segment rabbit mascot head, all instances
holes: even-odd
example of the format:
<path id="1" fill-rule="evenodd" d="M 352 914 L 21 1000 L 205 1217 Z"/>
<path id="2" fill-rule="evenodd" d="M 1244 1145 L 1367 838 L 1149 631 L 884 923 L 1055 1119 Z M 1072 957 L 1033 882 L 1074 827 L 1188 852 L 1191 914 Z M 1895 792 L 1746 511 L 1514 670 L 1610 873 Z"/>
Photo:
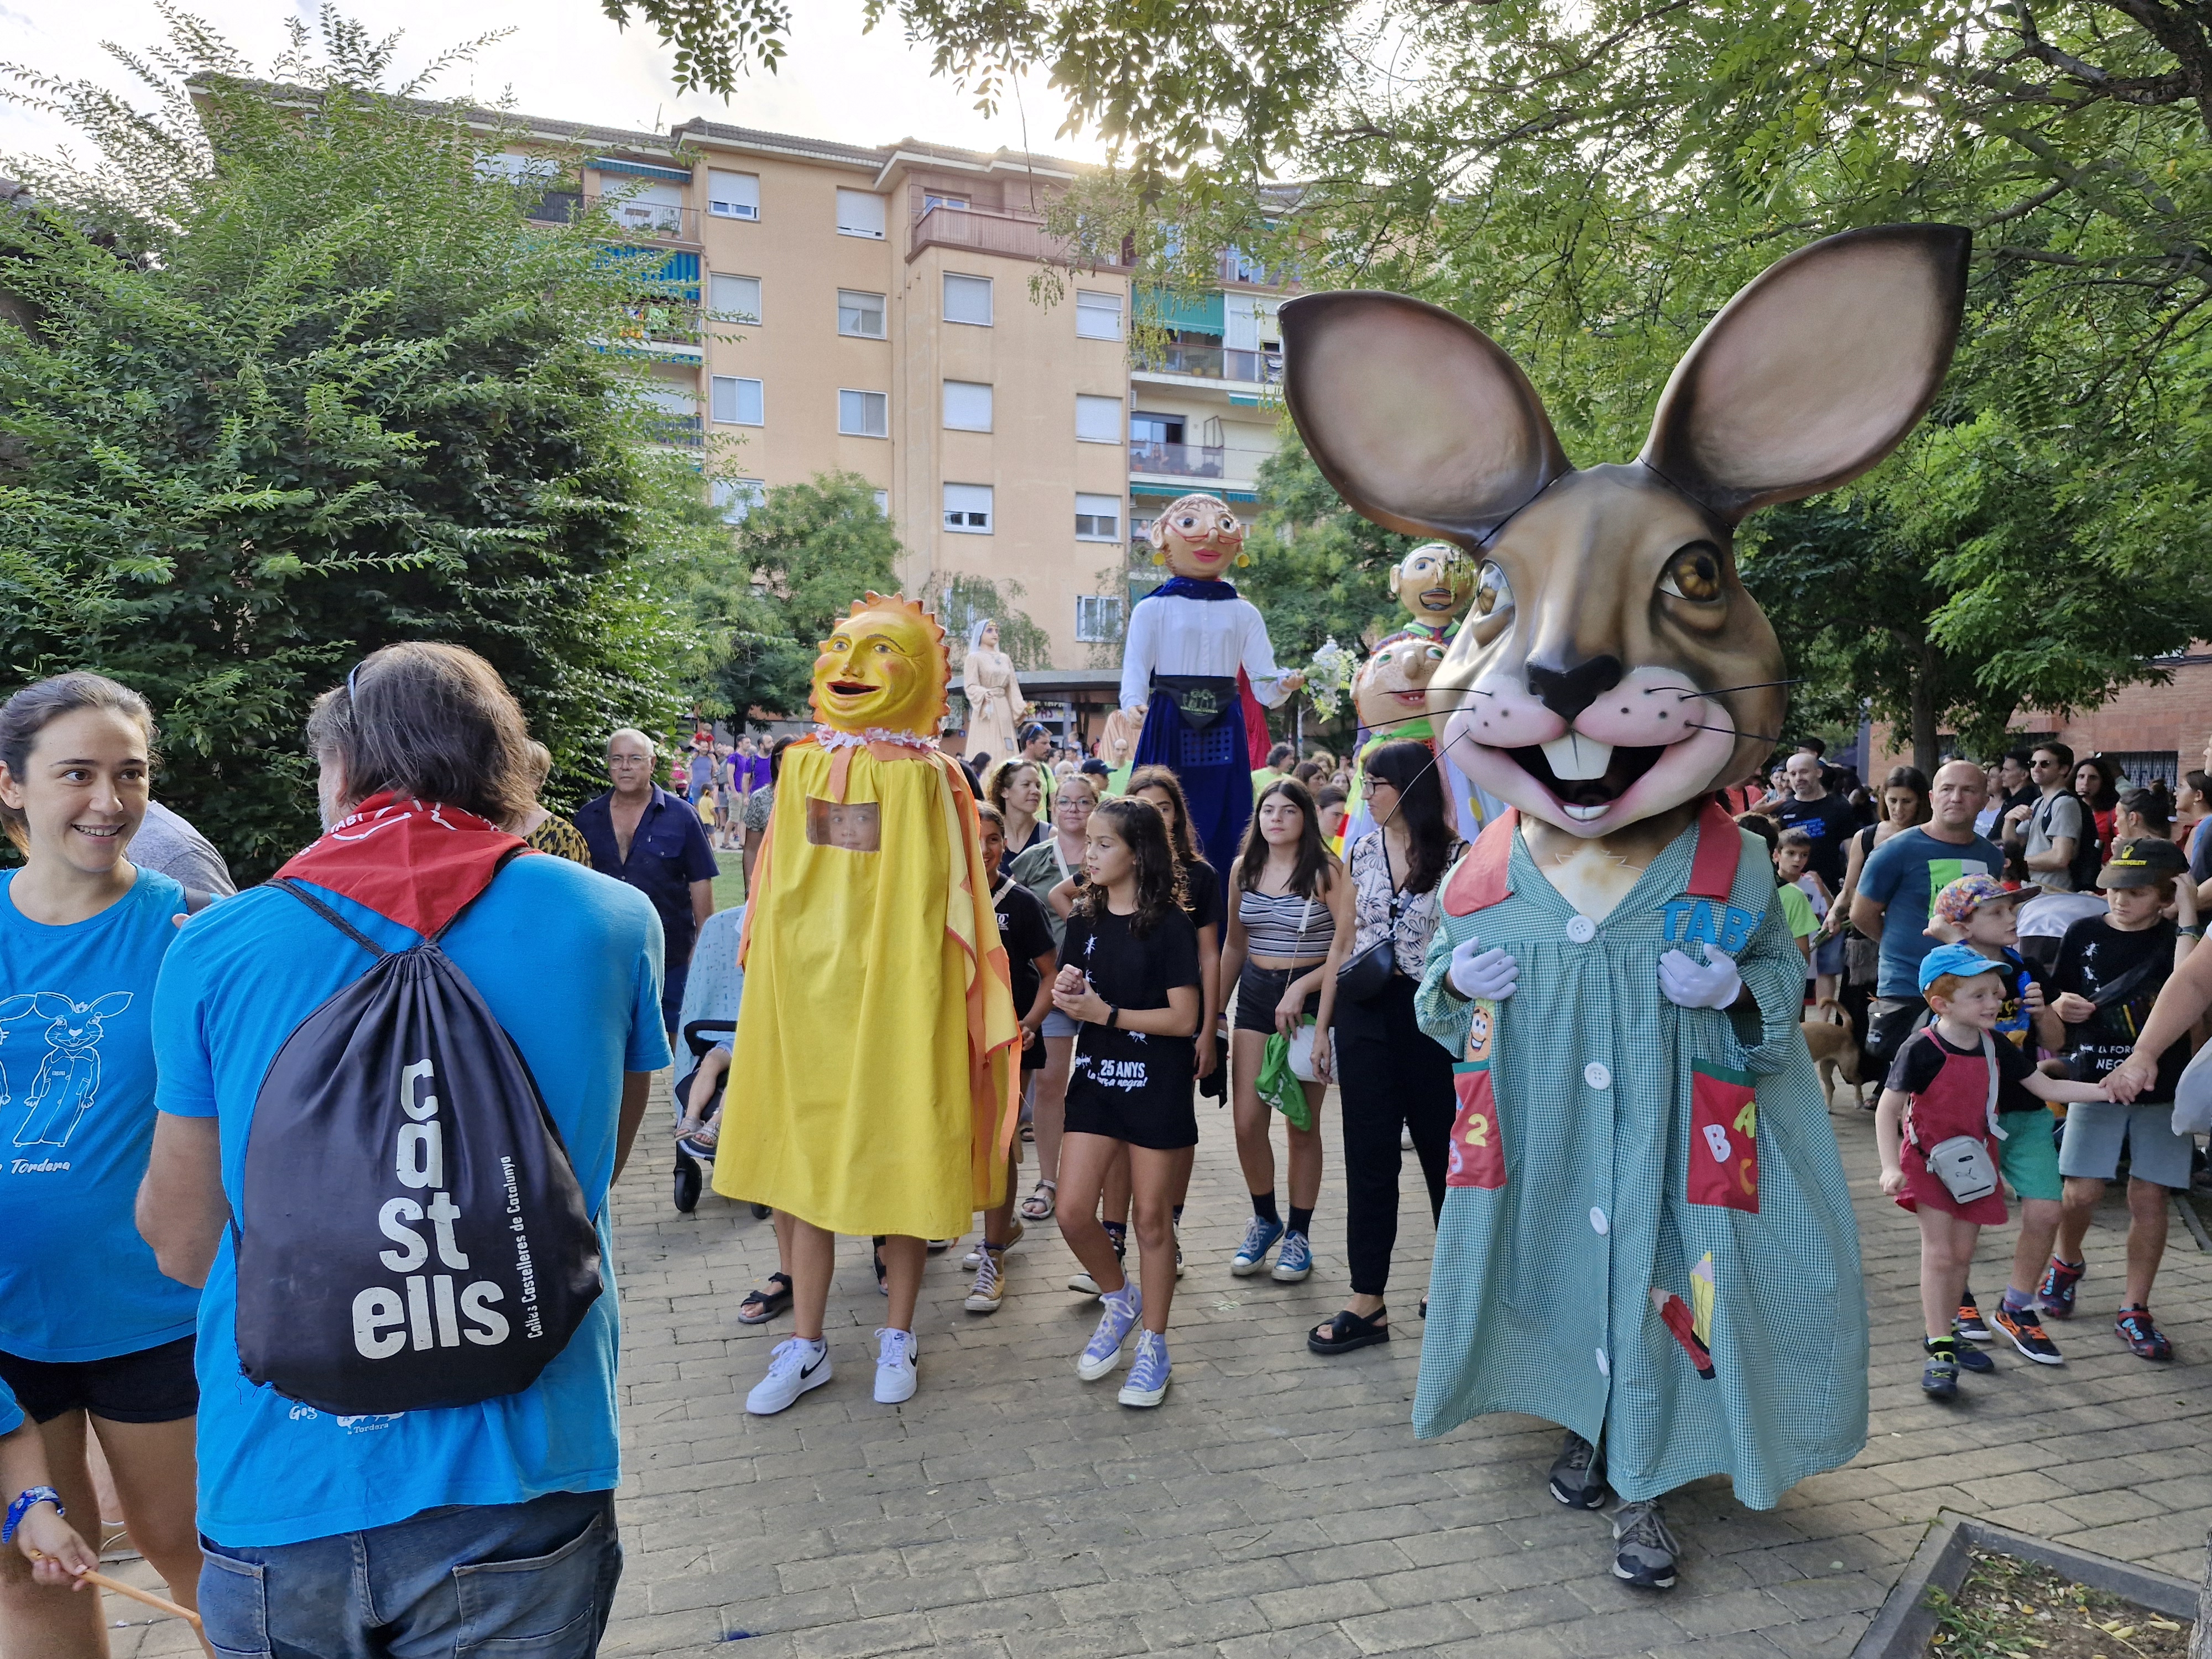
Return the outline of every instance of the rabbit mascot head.
<path id="1" fill-rule="evenodd" d="M 1738 579 L 1731 532 L 1750 512 L 1838 486 L 1875 465 L 1903 440 L 1936 395 L 1956 342 L 1963 304 L 1969 234 L 1955 227 L 1917 224 L 1845 232 L 1788 255 L 1736 294 L 1674 368 L 1638 459 L 1577 471 L 1564 453 L 1534 388 L 1500 347 L 1452 313 L 1402 295 L 1369 292 L 1316 293 L 1283 306 L 1286 401 L 1316 465 L 1347 501 L 1370 520 L 1401 533 L 1439 537 L 1468 551 L 1476 568 L 1474 600 L 1430 688 L 1430 707 L 1449 757 L 1482 789 L 1573 836 L 1600 842 L 1640 824 L 1671 836 L 1709 791 L 1748 775 L 1774 744 L 1786 708 L 1775 631 Z"/>

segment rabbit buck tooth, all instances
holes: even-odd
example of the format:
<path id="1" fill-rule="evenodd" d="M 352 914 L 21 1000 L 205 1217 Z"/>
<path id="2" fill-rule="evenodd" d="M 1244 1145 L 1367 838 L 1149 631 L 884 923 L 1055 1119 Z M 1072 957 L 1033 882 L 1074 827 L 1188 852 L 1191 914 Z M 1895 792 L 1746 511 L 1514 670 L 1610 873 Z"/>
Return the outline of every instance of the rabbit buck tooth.
<path id="1" fill-rule="evenodd" d="M 1614 746 L 1572 732 L 1540 744 L 1546 759 L 1555 776 L 1565 782 L 1602 778 L 1611 763 Z"/>

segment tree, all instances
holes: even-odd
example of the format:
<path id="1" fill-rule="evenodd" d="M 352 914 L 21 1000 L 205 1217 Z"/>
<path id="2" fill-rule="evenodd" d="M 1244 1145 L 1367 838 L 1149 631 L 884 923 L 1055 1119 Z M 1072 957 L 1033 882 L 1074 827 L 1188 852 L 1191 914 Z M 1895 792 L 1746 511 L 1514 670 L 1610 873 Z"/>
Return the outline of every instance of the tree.
<path id="1" fill-rule="evenodd" d="M 1256 482 L 1262 512 L 1247 546 L 1254 563 L 1237 574 L 1239 590 L 1263 611 L 1279 665 L 1302 665 L 1331 637 L 1354 653 L 1398 627 L 1403 616 L 1386 584 L 1387 569 L 1416 544 L 1413 538 L 1382 530 L 1350 509 L 1322 476 L 1290 422 L 1283 422 L 1277 451 L 1262 462 Z"/>
<path id="2" fill-rule="evenodd" d="M 85 131 L 102 161 L 95 172 L 19 161 L 39 201 L 0 213 L 0 285 L 15 301 L 0 337 L 0 656 L 16 681 L 75 666 L 100 668 L 145 692 L 161 717 L 167 759 L 156 787 L 250 874 L 263 872 L 315 833 L 314 796 L 300 731 L 309 702 L 368 652 L 401 638 L 442 639 L 480 651 L 498 668 L 557 758 L 556 798 L 583 788 L 609 728 L 671 723 L 678 629 L 647 582 L 644 558 L 700 491 L 697 472 L 653 451 L 627 360 L 603 349 L 648 283 L 639 262 L 609 256 L 606 224 L 528 225 L 520 210 L 545 181 L 514 183 L 480 165 L 501 140 L 406 88 L 378 89 L 392 51 L 326 12 L 319 46 L 296 28 L 276 86 L 258 82 L 204 27 L 173 11 L 169 45 L 143 57 L 118 53 L 156 93 L 145 112 L 88 83 L 30 88 Z"/>
<path id="3" fill-rule="evenodd" d="M 817 474 L 807 483 L 771 487 L 718 549 L 690 554 L 667 574 L 697 643 L 686 665 L 686 682 L 708 708 L 743 731 L 756 708 L 773 718 L 797 717 L 808 708 L 811 668 L 819 646 L 866 591 L 891 592 L 902 550 L 891 523 L 876 505 L 873 486 L 860 474 Z"/>

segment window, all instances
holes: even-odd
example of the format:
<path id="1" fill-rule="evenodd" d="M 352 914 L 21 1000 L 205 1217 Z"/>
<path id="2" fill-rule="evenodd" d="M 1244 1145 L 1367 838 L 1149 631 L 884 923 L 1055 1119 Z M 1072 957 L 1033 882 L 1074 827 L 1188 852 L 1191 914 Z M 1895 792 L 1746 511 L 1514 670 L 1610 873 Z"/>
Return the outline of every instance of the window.
<path id="1" fill-rule="evenodd" d="M 719 319 L 757 325 L 761 319 L 761 281 L 756 277 L 714 273 L 710 276 L 709 292 L 710 308 Z"/>
<path id="2" fill-rule="evenodd" d="M 1077 597 L 1076 637 L 1079 643 L 1111 643 L 1121 636 L 1123 600 L 1117 595 L 1081 595 Z"/>
<path id="3" fill-rule="evenodd" d="M 963 533 L 991 533 L 993 487 L 947 483 L 944 487 L 944 519 L 946 530 Z"/>
<path id="4" fill-rule="evenodd" d="M 943 424 L 949 428 L 988 432 L 992 431 L 993 390 L 991 385 L 947 380 L 943 383 Z"/>
<path id="5" fill-rule="evenodd" d="M 924 192 L 923 210 L 926 214 L 938 207 L 965 210 L 970 204 L 968 198 L 926 189 Z"/>
<path id="6" fill-rule="evenodd" d="M 710 170 L 708 173 L 708 216 L 757 222 L 760 216 L 758 177 L 752 174 Z"/>
<path id="7" fill-rule="evenodd" d="M 757 479 L 715 480 L 712 485 L 712 497 L 725 522 L 732 525 L 742 523 L 753 507 L 759 505 L 765 497 L 765 482 Z"/>
<path id="8" fill-rule="evenodd" d="M 1075 498 L 1075 532 L 1078 539 L 1118 541 L 1121 536 L 1121 499 L 1116 495 L 1079 493 Z"/>
<path id="9" fill-rule="evenodd" d="M 1118 398 L 1079 394 L 1076 398 L 1076 436 L 1080 441 L 1118 444 L 1122 441 L 1123 422 L 1123 401 Z"/>
<path id="10" fill-rule="evenodd" d="M 884 489 L 878 489 L 873 492 L 875 504 L 878 512 L 885 517 L 889 518 L 888 491 Z"/>
<path id="11" fill-rule="evenodd" d="M 841 390 L 838 394 L 839 404 L 838 430 L 842 434 L 880 438 L 888 437 L 887 393 L 854 390 Z"/>
<path id="12" fill-rule="evenodd" d="M 715 375 L 711 378 L 711 416 L 716 423 L 759 426 L 763 424 L 763 383 L 757 379 Z"/>
<path id="13" fill-rule="evenodd" d="M 840 334 L 852 337 L 880 339 L 885 337 L 884 314 L 884 298 L 882 295 L 839 289 L 837 296 L 838 315 L 837 327 Z"/>
<path id="14" fill-rule="evenodd" d="M 839 234 L 882 240 L 885 234 L 884 198 L 871 192 L 839 189 L 836 192 L 837 226 Z"/>
<path id="15" fill-rule="evenodd" d="M 1122 299 L 1118 294 L 1078 290 L 1076 303 L 1076 331 L 1080 337 L 1119 341 L 1122 337 Z"/>
<path id="16" fill-rule="evenodd" d="M 1185 441 L 1186 423 L 1184 416 L 1133 411 L 1129 422 L 1129 437 L 1132 444 L 1182 444 Z"/>
<path id="17" fill-rule="evenodd" d="M 991 279 L 946 273 L 944 277 L 943 318 L 947 322 L 986 326 L 992 325 Z"/>

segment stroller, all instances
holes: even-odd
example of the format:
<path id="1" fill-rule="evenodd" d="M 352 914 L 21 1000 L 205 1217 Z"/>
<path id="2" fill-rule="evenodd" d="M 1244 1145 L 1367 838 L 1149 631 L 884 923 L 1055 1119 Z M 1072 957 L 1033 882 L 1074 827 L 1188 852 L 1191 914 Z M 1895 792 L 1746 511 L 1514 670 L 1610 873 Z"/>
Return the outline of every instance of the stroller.
<path id="1" fill-rule="evenodd" d="M 734 1036 L 743 992 L 744 973 L 736 958 L 745 910 L 741 905 L 713 914 L 700 928 L 678 1018 L 678 1030 L 685 1052 L 682 1072 L 672 1090 L 676 1121 L 680 1124 L 692 1085 L 706 1057 L 717 1045 Z M 673 1202 L 679 1212 L 692 1212 L 705 1187 L 711 1161 L 678 1142 L 673 1174 Z M 767 1206 L 753 1205 L 756 1218 L 768 1214 Z"/>

